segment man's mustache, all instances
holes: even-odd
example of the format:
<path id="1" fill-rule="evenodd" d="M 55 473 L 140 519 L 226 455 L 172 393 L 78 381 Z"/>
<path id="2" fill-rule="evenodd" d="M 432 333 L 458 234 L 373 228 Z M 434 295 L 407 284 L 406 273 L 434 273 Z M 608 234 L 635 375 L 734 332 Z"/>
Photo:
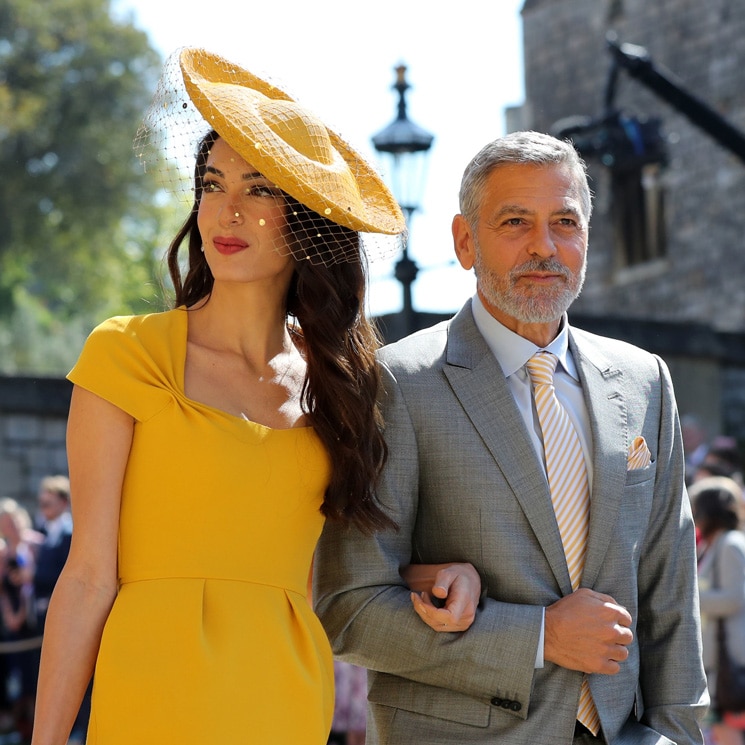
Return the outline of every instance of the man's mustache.
<path id="1" fill-rule="evenodd" d="M 572 275 L 570 270 L 558 261 L 554 259 L 549 259 L 545 260 L 532 260 L 510 270 L 510 279 L 514 280 L 519 278 L 525 274 L 536 272 L 543 272 L 557 274 L 568 280 Z"/>

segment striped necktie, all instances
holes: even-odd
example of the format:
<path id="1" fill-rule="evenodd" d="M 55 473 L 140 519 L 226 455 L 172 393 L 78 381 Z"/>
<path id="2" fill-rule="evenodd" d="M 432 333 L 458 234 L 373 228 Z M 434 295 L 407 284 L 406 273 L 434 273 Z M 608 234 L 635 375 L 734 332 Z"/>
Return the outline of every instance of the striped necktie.
<path id="1" fill-rule="evenodd" d="M 587 473 L 580 441 L 566 410 L 557 398 L 553 378 L 558 359 L 555 355 L 547 352 L 539 352 L 527 362 L 527 368 L 532 382 L 535 404 L 543 436 L 547 476 L 553 505 L 565 553 L 572 589 L 579 589 L 584 567 L 589 523 L 590 497 Z M 582 684 L 577 719 L 595 735 L 599 732 L 600 722 L 585 675 Z"/>

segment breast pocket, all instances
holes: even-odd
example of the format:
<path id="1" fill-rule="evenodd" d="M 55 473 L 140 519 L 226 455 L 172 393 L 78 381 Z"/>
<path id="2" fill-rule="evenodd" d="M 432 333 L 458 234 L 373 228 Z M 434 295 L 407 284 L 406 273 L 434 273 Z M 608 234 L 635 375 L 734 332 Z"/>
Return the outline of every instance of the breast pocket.
<path id="1" fill-rule="evenodd" d="M 656 474 L 656 461 L 652 461 L 646 466 L 642 468 L 629 470 L 626 473 L 626 488 L 637 484 L 642 484 L 650 480 L 653 480 Z"/>
<path id="2" fill-rule="evenodd" d="M 656 469 L 654 462 L 643 468 L 627 472 L 622 501 L 620 517 L 623 523 L 623 530 L 618 532 L 616 539 L 625 545 L 625 549 L 634 559 L 636 563 L 647 532 L 649 528 L 650 517 L 653 505 Z"/>

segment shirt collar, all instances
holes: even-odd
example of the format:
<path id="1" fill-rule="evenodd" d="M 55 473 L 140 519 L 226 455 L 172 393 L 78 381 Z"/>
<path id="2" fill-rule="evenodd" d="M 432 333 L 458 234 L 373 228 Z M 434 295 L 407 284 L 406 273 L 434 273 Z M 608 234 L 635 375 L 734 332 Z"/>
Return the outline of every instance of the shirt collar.
<path id="1" fill-rule="evenodd" d="M 65 511 L 55 518 L 47 522 L 45 526 L 48 544 L 54 546 L 58 544 L 62 536 L 66 532 L 70 532 L 72 528 L 72 517 L 69 511 Z"/>
<path id="2" fill-rule="evenodd" d="M 503 370 L 504 376 L 508 377 L 523 368 L 527 362 L 537 351 L 544 349 L 556 355 L 562 368 L 575 380 L 579 380 L 577 369 L 568 347 L 569 327 L 566 313 L 561 320 L 559 334 L 545 347 L 540 347 L 510 330 L 493 317 L 486 309 L 476 293 L 472 299 L 472 310 L 476 326 Z"/>

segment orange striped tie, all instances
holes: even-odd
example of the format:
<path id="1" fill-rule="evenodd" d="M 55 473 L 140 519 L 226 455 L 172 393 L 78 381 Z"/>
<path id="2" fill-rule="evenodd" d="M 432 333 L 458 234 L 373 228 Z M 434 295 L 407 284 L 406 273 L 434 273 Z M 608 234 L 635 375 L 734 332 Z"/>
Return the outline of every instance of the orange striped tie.
<path id="1" fill-rule="evenodd" d="M 590 500 L 589 495 L 589 485 L 583 453 L 577 433 L 565 409 L 556 397 L 553 378 L 558 358 L 549 352 L 539 352 L 526 363 L 532 383 L 537 413 L 542 431 L 548 481 L 558 526 L 565 552 L 570 579 L 573 590 L 579 589 L 584 567 L 589 521 Z M 577 719 L 595 735 L 599 732 L 600 722 L 585 675 L 582 682 Z"/>

